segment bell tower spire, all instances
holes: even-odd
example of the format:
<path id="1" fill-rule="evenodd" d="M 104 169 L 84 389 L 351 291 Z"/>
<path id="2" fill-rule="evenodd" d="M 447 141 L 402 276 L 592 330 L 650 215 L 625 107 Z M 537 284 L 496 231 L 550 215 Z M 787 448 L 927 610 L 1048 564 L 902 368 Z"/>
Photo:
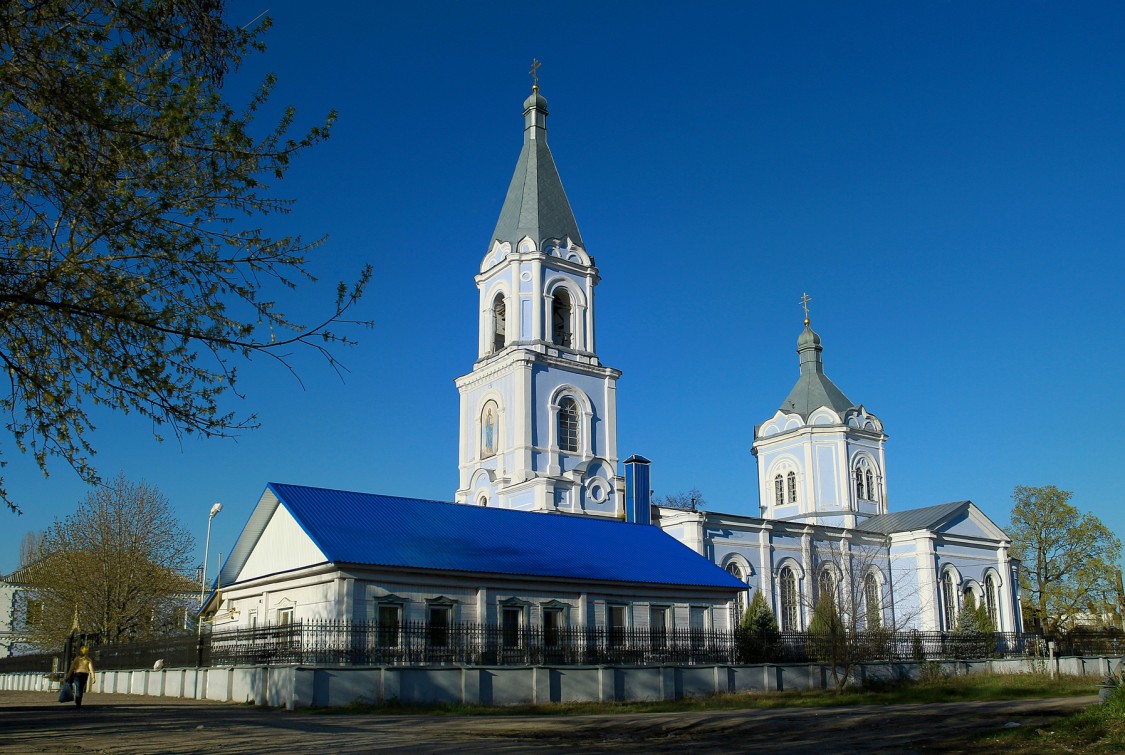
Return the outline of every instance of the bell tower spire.
<path id="1" fill-rule="evenodd" d="M 616 443 L 616 381 L 621 372 L 601 365 L 594 347 L 594 291 L 600 279 L 593 259 L 586 251 L 546 139 L 547 100 L 538 92 L 537 60 L 530 71 L 536 83 L 524 104 L 523 145 L 488 248 L 475 279 L 479 294 L 478 358 L 471 372 L 455 381 L 461 398 L 458 503 L 619 517 L 623 512 Z"/>

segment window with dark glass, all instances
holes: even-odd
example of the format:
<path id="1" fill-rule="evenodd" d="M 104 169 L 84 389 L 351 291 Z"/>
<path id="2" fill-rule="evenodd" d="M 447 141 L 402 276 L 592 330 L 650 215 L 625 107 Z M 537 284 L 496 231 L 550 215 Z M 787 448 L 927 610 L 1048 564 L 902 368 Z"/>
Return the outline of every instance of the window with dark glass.
<path id="1" fill-rule="evenodd" d="M 865 474 L 866 480 L 867 496 L 869 500 L 874 501 L 876 500 L 875 489 L 872 472 L 866 469 Z"/>
<path id="2" fill-rule="evenodd" d="M 868 629 L 875 629 L 881 627 L 881 603 L 880 592 L 878 582 L 874 574 L 870 573 L 866 575 L 864 585 L 864 591 L 867 625 Z"/>
<path id="3" fill-rule="evenodd" d="M 993 575 L 989 574 L 986 578 L 985 587 L 986 608 L 994 627 L 998 627 L 997 614 L 997 588 L 995 579 Z"/>
<path id="4" fill-rule="evenodd" d="M 434 647 L 448 647 L 452 613 L 451 606 L 439 605 L 430 605 L 428 612 L 428 624 L 429 644 Z"/>
<path id="5" fill-rule="evenodd" d="M 615 646 L 624 644 L 626 628 L 626 607 L 622 605 L 611 605 L 607 607 L 607 618 L 608 640 L 610 644 Z"/>
<path id="6" fill-rule="evenodd" d="M 794 570 L 790 567 L 784 567 L 780 574 L 781 630 L 786 631 L 798 631 L 800 628 L 798 624 L 798 602 L 797 579 Z"/>
<path id="7" fill-rule="evenodd" d="M 818 600 L 830 600 L 835 604 L 837 598 L 836 593 L 836 582 L 834 576 L 831 572 L 826 570 L 820 573 L 818 584 Z"/>
<path id="8" fill-rule="evenodd" d="M 383 604 L 378 607 L 377 616 L 377 642 L 380 647 L 398 647 L 400 643 L 401 615 L 401 606 L 393 604 Z"/>
<path id="9" fill-rule="evenodd" d="M 856 495 L 858 500 L 862 500 L 866 498 L 865 491 L 864 474 L 863 470 L 857 467 L 855 471 L 855 475 Z"/>
<path id="10" fill-rule="evenodd" d="M 575 452 L 579 451 L 579 423 L 578 406 L 574 399 L 569 397 L 565 397 L 559 402 L 558 424 L 559 448 L 564 451 Z"/>
<path id="11" fill-rule="evenodd" d="M 514 606 L 503 606 L 501 617 L 502 621 L 501 631 L 502 635 L 502 642 L 504 647 L 511 648 L 521 647 L 521 632 L 524 612 L 522 607 Z"/>
<path id="12" fill-rule="evenodd" d="M 689 606 L 689 633 L 691 644 L 693 648 L 699 648 L 703 647 L 705 643 L 706 621 L 706 608 L 702 606 Z"/>
<path id="13" fill-rule="evenodd" d="M 942 601 L 944 614 L 944 627 L 946 631 L 952 631 L 955 625 L 956 611 L 956 604 L 952 575 L 948 570 L 942 575 L 941 582 Z"/>
<path id="14" fill-rule="evenodd" d="M 775 495 L 775 505 L 780 506 L 784 505 L 784 482 L 782 474 L 777 474 L 774 479 Z"/>
<path id="15" fill-rule="evenodd" d="M 494 300 L 492 309 L 493 317 L 493 342 L 492 347 L 493 351 L 499 351 L 503 349 L 506 343 L 506 303 L 503 294 L 498 294 Z"/>
<path id="16" fill-rule="evenodd" d="M 553 294 L 552 315 L 552 343 L 568 348 L 572 347 L 572 320 L 573 308 L 569 293 L 564 289 L 559 289 Z"/>
<path id="17" fill-rule="evenodd" d="M 43 619 L 43 601 L 28 599 L 26 605 L 26 613 L 25 622 L 28 627 L 32 627 L 40 625 Z"/>
<path id="18" fill-rule="evenodd" d="M 795 471 L 791 471 L 787 473 L 788 496 L 788 502 L 792 504 L 797 502 L 797 481 Z"/>
<path id="19" fill-rule="evenodd" d="M 650 613 L 649 624 L 653 647 L 659 649 L 665 647 L 667 642 L 668 622 L 669 609 L 665 606 L 650 606 Z"/>
<path id="20" fill-rule="evenodd" d="M 727 572 L 740 581 L 745 582 L 745 578 L 741 568 L 738 563 L 731 561 L 726 567 Z M 740 618 L 745 610 L 745 592 L 740 592 L 736 595 L 735 604 L 736 616 Z"/>
<path id="21" fill-rule="evenodd" d="M 562 609 L 558 608 L 545 608 L 543 611 L 543 631 L 544 645 L 547 647 L 556 647 L 561 644 L 563 628 L 564 628 L 564 614 Z"/>

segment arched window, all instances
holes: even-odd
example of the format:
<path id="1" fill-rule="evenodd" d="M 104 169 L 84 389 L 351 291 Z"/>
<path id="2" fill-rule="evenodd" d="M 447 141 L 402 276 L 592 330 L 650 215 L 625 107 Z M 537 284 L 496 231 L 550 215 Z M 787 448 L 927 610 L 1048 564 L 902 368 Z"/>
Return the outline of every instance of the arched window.
<path id="1" fill-rule="evenodd" d="M 878 581 L 873 573 L 868 573 L 865 578 L 864 583 L 864 590 L 866 621 L 867 629 L 878 629 L 881 625 L 881 619 L 882 603 Z"/>
<path id="2" fill-rule="evenodd" d="M 873 472 L 869 469 L 865 471 L 867 492 L 869 500 L 873 501 L 877 500 L 876 489 L 873 480 Z"/>
<path id="3" fill-rule="evenodd" d="M 835 604 L 837 600 L 835 578 L 832 572 L 825 570 L 820 573 L 818 581 L 818 600 L 822 600 L 826 599 L 830 600 Z"/>
<path id="4" fill-rule="evenodd" d="M 798 618 L 798 595 L 796 575 L 792 567 L 786 566 L 781 571 L 779 582 L 780 592 L 780 614 L 782 631 L 799 631 Z"/>
<path id="5" fill-rule="evenodd" d="M 994 627 L 998 627 L 999 625 L 997 614 L 997 597 L 998 591 L 995 577 L 991 573 L 987 575 L 985 582 L 985 596 L 986 608 Z"/>
<path id="6" fill-rule="evenodd" d="M 493 331 L 493 351 L 499 351 L 503 349 L 506 343 L 506 304 L 504 294 L 498 294 L 494 300 L 492 309 Z"/>
<path id="7" fill-rule="evenodd" d="M 480 423 L 481 429 L 480 453 L 481 459 L 495 454 L 499 443 L 498 432 L 498 407 L 494 401 L 488 401 L 482 410 Z"/>
<path id="8" fill-rule="evenodd" d="M 558 442 L 560 450 L 576 453 L 579 449 L 579 413 L 576 401 L 570 397 L 565 397 L 559 402 L 558 421 Z"/>
<path id="9" fill-rule="evenodd" d="M 942 574 L 940 586 L 943 610 L 944 629 L 947 631 L 952 631 L 955 625 L 956 611 L 956 604 L 952 573 L 947 570 Z"/>
<path id="10" fill-rule="evenodd" d="M 855 471 L 855 476 L 856 494 L 857 500 L 862 500 L 866 499 L 865 490 L 864 472 L 861 468 L 857 467 Z"/>
<path id="11" fill-rule="evenodd" d="M 741 568 L 737 562 L 732 561 L 726 565 L 726 571 L 733 577 L 741 582 L 746 582 Z M 736 616 L 740 619 L 745 609 L 745 593 L 741 590 L 736 596 Z"/>
<path id="12" fill-rule="evenodd" d="M 782 474 L 777 474 L 774 479 L 775 495 L 775 505 L 780 506 L 784 505 L 784 483 Z"/>
<path id="13" fill-rule="evenodd" d="M 552 342 L 557 345 L 569 348 L 572 347 L 572 315 L 573 307 L 569 293 L 564 289 L 560 288 L 553 294 L 552 319 Z"/>
<path id="14" fill-rule="evenodd" d="M 797 481 L 795 471 L 789 471 L 787 475 L 788 503 L 792 504 L 797 502 Z"/>

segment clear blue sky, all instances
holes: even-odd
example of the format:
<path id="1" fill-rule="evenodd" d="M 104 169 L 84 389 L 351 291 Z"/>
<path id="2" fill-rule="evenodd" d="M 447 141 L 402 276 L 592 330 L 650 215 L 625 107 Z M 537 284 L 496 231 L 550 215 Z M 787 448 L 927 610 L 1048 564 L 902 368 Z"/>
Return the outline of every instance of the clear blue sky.
<path id="1" fill-rule="evenodd" d="M 311 127 L 332 107 L 340 116 L 331 140 L 303 156 L 275 192 L 298 200 L 292 215 L 267 218 L 269 229 L 329 236 L 313 264 L 323 284 L 301 290 L 290 308 L 312 316 L 330 305 L 333 284 L 371 262 L 377 276 L 358 314 L 377 323 L 343 358 L 350 370 L 343 382 L 311 354 L 295 359 L 304 385 L 266 358 L 245 366 L 234 408 L 258 413 L 262 427 L 236 441 L 156 442 L 143 420 L 98 415 L 97 460 L 105 473 L 146 479 L 164 491 L 202 546 L 208 508 L 221 500 L 210 551 L 228 551 L 267 482 L 278 481 L 450 500 L 457 485 L 457 378 L 476 358 L 477 295 L 472 278 L 486 249 L 520 148 L 530 60 L 538 57 L 551 145 L 584 238 L 603 275 L 597 298 L 599 355 L 624 373 L 619 383 L 619 454 L 651 457 L 657 494 L 699 487 L 714 510 L 757 513 L 752 428 L 773 414 L 796 379 L 801 292 L 810 293 L 813 325 L 823 337 L 826 371 L 849 398 L 881 416 L 889 433 L 887 487 L 892 510 L 969 498 L 1003 527 L 1013 485 L 1058 484 L 1121 535 L 1125 527 L 1118 482 L 1122 461 L 1125 204 L 1125 6 L 1119 3 L 995 2 L 777 3 L 359 3 L 238 0 L 229 18 L 245 24 L 268 7 L 274 22 L 266 54 L 252 58 L 229 87 L 238 98 L 268 70 L 279 74 L 276 103 L 297 105 L 299 122 Z M 67 466 L 56 461 L 47 480 L 4 439 L 9 491 L 24 504 L 24 517 L 0 513 L 0 572 L 16 567 L 19 537 L 71 511 L 86 490 Z"/>

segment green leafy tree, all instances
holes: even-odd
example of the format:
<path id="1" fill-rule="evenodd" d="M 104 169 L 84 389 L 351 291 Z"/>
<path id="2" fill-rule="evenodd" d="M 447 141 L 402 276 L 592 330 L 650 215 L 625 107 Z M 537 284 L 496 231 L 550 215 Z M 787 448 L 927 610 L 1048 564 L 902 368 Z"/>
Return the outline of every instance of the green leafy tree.
<path id="1" fill-rule="evenodd" d="M 121 475 L 90 492 L 74 513 L 51 524 L 40 543 L 40 559 L 21 571 L 28 598 L 39 606 L 39 619 L 26 629 L 31 642 L 42 649 L 57 649 L 71 630 L 76 614 L 81 631 L 99 636 L 102 642 L 119 643 L 183 631 L 187 610 L 197 604 L 198 583 L 184 576 L 190 569 L 194 546 L 193 539 L 175 518 L 166 497 L 146 482 L 133 483 Z"/>
<path id="2" fill-rule="evenodd" d="M 1012 540 L 1011 554 L 1023 563 L 1020 575 L 1025 609 L 1035 618 L 1041 621 L 1048 632 L 1070 628 L 1080 616 L 1105 608 L 1105 599 L 1115 591 L 1114 581 L 1121 552 L 1121 542 L 1095 515 L 1082 512 L 1069 502 L 1073 493 L 1049 485 L 1041 487 L 1016 486 L 1013 493 L 1014 504 L 1008 533 Z"/>
<path id="3" fill-rule="evenodd" d="M 845 624 L 836 606 L 836 602 L 830 594 L 823 594 L 816 602 L 807 632 L 807 640 L 810 652 L 818 661 L 829 664 L 832 670 L 836 694 L 842 693 L 855 661 L 853 657 L 854 643 L 850 642 Z"/>
<path id="4" fill-rule="evenodd" d="M 954 626 L 955 646 L 954 655 L 961 658 L 985 658 L 992 654 L 995 646 L 994 637 L 994 624 L 985 607 L 981 605 L 970 595 L 966 595 Z"/>
<path id="5" fill-rule="evenodd" d="M 954 631 L 958 633 L 985 634 L 994 633 L 994 624 L 985 607 L 976 603 L 970 596 L 966 596 L 956 621 Z"/>
<path id="6" fill-rule="evenodd" d="M 223 80 L 248 53 L 259 50 L 268 18 L 246 30 L 223 20 L 224 0 L 11 0 L 0 5 L 0 361 L 10 382 L 0 401 L 16 449 L 30 453 L 46 474 L 48 457 L 60 457 L 89 482 L 96 483 L 89 406 L 142 414 L 161 432 L 227 436 L 255 425 L 254 417 L 223 411 L 219 400 L 229 391 L 237 394 L 235 362 L 263 352 L 286 362 L 296 344 L 311 347 L 336 364 L 329 347 L 349 341 L 332 330 L 361 295 L 371 271 L 366 267 L 352 285 L 339 284 L 322 320 L 306 325 L 285 315 L 274 297 L 313 279 L 304 257 L 316 245 L 296 236 L 273 237 L 258 225 L 264 215 L 287 212 L 289 201 L 271 196 L 270 182 L 282 179 L 294 156 L 326 137 L 333 115 L 322 125 L 292 136 L 294 110 L 285 110 L 278 122 L 263 129 L 254 124 L 275 83 L 269 76 L 249 102 L 236 106 L 222 98 Z M 17 510 L 0 479 L 0 499 Z"/>
<path id="7" fill-rule="evenodd" d="M 738 626 L 736 638 L 742 663 L 756 663 L 774 660 L 777 652 L 778 625 L 771 609 L 762 592 L 758 590 L 754 594 L 749 605 L 743 615 Z"/>

